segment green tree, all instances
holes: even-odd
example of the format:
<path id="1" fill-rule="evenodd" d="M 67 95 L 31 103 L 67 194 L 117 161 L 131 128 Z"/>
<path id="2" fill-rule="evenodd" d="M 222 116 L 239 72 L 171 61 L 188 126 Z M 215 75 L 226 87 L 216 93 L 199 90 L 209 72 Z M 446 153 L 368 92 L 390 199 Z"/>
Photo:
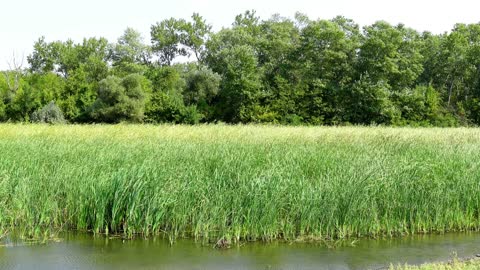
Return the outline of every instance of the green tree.
<path id="1" fill-rule="evenodd" d="M 208 120 L 212 120 L 214 109 L 212 104 L 219 92 L 221 80 L 221 76 L 205 66 L 187 65 L 187 69 L 183 75 L 185 82 L 185 88 L 182 93 L 184 102 L 186 106 L 193 106 L 197 108 L 199 113 L 201 113 L 203 117 Z"/>
<path id="2" fill-rule="evenodd" d="M 183 28 L 185 32 L 182 36 L 181 43 L 189 49 L 199 63 L 203 63 L 205 52 L 205 45 L 208 38 L 211 33 L 212 26 L 208 24 L 205 19 L 197 13 L 192 14 L 192 21 L 185 24 Z"/>
<path id="3" fill-rule="evenodd" d="M 219 96 L 222 102 L 217 105 L 221 119 L 228 122 L 244 122 L 255 121 L 257 115 L 258 103 L 261 93 L 261 83 L 259 73 L 257 67 L 257 60 L 253 48 L 246 45 L 241 45 L 223 49 L 218 52 L 214 71 L 218 72 L 223 78 L 220 89 Z"/>
<path id="4" fill-rule="evenodd" d="M 259 71 L 261 70 L 262 92 L 260 102 L 262 106 L 258 121 L 266 122 L 286 122 L 285 118 L 289 115 L 296 113 L 295 104 L 297 94 L 300 92 L 295 84 L 297 73 L 296 64 L 298 59 L 293 55 L 297 49 L 299 42 L 300 33 L 294 22 L 275 14 L 271 19 L 261 22 L 259 26 L 261 30 L 259 37 L 255 39 L 254 47 L 257 52 Z"/>
<path id="5" fill-rule="evenodd" d="M 150 64 L 151 60 L 151 48 L 147 45 L 144 44 L 143 39 L 140 33 L 131 28 L 127 28 L 124 33 L 112 47 L 111 51 L 112 63 L 114 69 L 114 73 L 123 76 L 132 73 L 140 73 L 146 71 L 146 66 Z"/>
<path id="6" fill-rule="evenodd" d="M 386 83 L 382 81 L 373 81 L 367 76 L 362 76 L 359 80 L 354 83 L 350 91 L 344 94 L 346 106 L 346 120 L 351 123 L 358 124 L 391 124 L 397 122 L 400 114 L 390 99 L 391 93 L 390 86 Z"/>
<path id="7" fill-rule="evenodd" d="M 41 97 L 41 91 L 38 91 L 34 88 L 24 79 L 22 78 L 20 86 L 17 91 L 13 97 L 7 104 L 6 108 L 8 119 L 14 121 L 24 121 L 28 122 L 32 113 L 37 109 L 42 106 Z"/>
<path id="8" fill-rule="evenodd" d="M 38 74 L 26 73 L 22 78 L 20 86 L 13 97 L 8 101 L 6 108 L 6 112 L 10 120 L 17 121 L 29 121 L 30 117 L 32 113 L 49 103 L 51 101 L 59 100 L 64 87 L 64 83 L 63 79 L 52 73 Z"/>
<path id="9" fill-rule="evenodd" d="M 395 26 L 380 21 L 361 29 L 354 21 L 339 16 L 331 20 L 313 20 L 298 12 L 292 20 L 276 14 L 264 21 L 252 9 L 236 16 L 231 26 L 214 33 L 204 18 L 195 12 L 189 20 L 170 18 L 151 26 L 151 46 L 144 44 L 140 33 L 128 27 L 114 45 L 102 38 L 89 38 L 77 43 L 71 40 L 47 42 L 43 36 L 35 42 L 33 52 L 27 59 L 30 65 L 29 70 L 14 68 L 3 73 L 0 83 L 0 120 L 27 121 L 33 112 L 40 110 L 51 101 L 55 101 L 69 122 L 116 121 L 140 121 L 141 117 L 127 116 L 122 110 L 133 111 L 134 97 L 128 97 L 124 81 L 131 76 L 139 76 L 138 84 L 143 94 L 142 101 L 145 105 L 145 121 L 156 123 L 164 122 L 189 123 L 224 121 L 231 123 L 265 122 L 289 124 L 320 124 L 333 125 L 345 123 L 361 124 L 432 125 L 480 124 L 480 24 L 457 24 L 451 32 L 437 35 L 428 32 L 420 33 L 401 24 Z M 99 97 L 100 90 L 117 94 L 123 98 L 110 100 Z M 174 64 L 178 59 L 187 61 L 183 64 Z"/>
<path id="10" fill-rule="evenodd" d="M 90 120 L 88 110 L 96 99 L 97 93 L 98 82 L 90 80 L 84 66 L 79 68 L 70 72 L 68 79 L 66 79 L 65 87 L 58 104 L 64 113 L 67 120 L 75 122 L 85 122 Z"/>
<path id="11" fill-rule="evenodd" d="M 143 122 L 145 103 L 145 94 L 142 88 L 142 79 L 141 75 L 135 74 L 131 74 L 122 79 L 112 76 L 110 76 L 103 80 L 99 83 L 97 100 L 93 104 L 90 110 L 90 113 L 93 119 L 104 122 L 111 123 L 117 123 L 122 121 L 137 122 Z"/>
<path id="12" fill-rule="evenodd" d="M 387 83 L 391 86 L 392 91 L 399 91 L 413 86 L 420 75 L 423 71 L 423 57 L 420 52 L 422 47 L 420 35 L 412 29 L 408 28 L 401 24 L 394 27 L 385 22 L 381 21 L 364 28 L 364 39 L 359 54 L 358 70 L 360 74 L 367 74 L 374 82 L 379 81 L 383 81 Z"/>
<path id="13" fill-rule="evenodd" d="M 58 57 L 56 47 L 51 43 L 47 43 L 44 36 L 40 37 L 34 44 L 33 53 L 27 57 L 27 60 L 30 65 L 30 71 L 38 73 L 43 73 L 50 72 L 55 70 L 55 64 L 57 63 Z"/>
<path id="14" fill-rule="evenodd" d="M 304 94 L 298 102 L 301 109 L 300 115 L 306 120 L 311 123 L 317 124 L 326 123 L 330 124 L 340 122 L 344 110 L 342 106 L 342 91 L 345 89 L 350 89 L 354 80 L 355 72 L 354 65 L 356 62 L 356 57 L 360 44 L 360 35 L 358 26 L 351 21 L 342 17 L 338 17 L 331 21 L 321 20 L 311 22 L 302 29 L 300 40 L 300 45 L 296 53 L 298 61 L 297 68 L 303 72 L 299 75 L 304 86 Z"/>
<path id="15" fill-rule="evenodd" d="M 188 54 L 187 50 L 183 45 L 182 47 L 182 42 L 185 38 L 185 29 L 187 25 L 186 21 L 182 19 L 176 20 L 178 19 L 171 18 L 170 19 L 164 20 L 156 24 L 151 26 L 152 51 L 156 54 L 158 58 L 158 62 L 163 65 L 171 65 L 174 59 L 178 56 L 187 56 Z"/>
<path id="16" fill-rule="evenodd" d="M 146 106 L 146 121 L 156 123 L 170 122 L 175 123 L 182 123 L 184 119 L 185 107 L 182 94 L 185 87 L 185 81 L 182 77 L 178 68 L 171 66 L 165 66 L 161 67 L 155 67 L 150 69 L 147 74 L 147 77 L 151 80 L 153 87 L 151 96 Z"/>
<path id="17" fill-rule="evenodd" d="M 98 81 L 106 77 L 108 72 L 109 49 L 107 40 L 103 38 L 93 38 L 85 39 L 80 43 L 74 43 L 71 39 L 64 42 L 58 41 L 47 43 L 42 36 L 34 45 L 34 50 L 32 54 L 27 57 L 32 72 L 37 73 L 55 72 L 68 79 L 72 72 L 83 66 L 88 73 L 89 79 Z"/>
<path id="18" fill-rule="evenodd" d="M 57 103 L 64 113 L 66 118 L 70 121 L 89 121 L 89 116 L 87 110 L 92 105 L 96 98 L 96 90 L 98 83 L 108 75 L 110 54 L 107 40 L 103 38 L 93 38 L 85 39 L 80 43 L 74 43 L 71 39 L 64 42 L 58 41 L 47 43 L 42 37 L 34 44 L 34 52 L 28 58 L 31 68 L 31 72 L 35 74 L 43 74 L 54 73 L 58 74 L 65 79 L 64 88 L 59 97 Z"/>
<path id="19" fill-rule="evenodd" d="M 475 103 L 479 96 L 480 82 L 480 24 L 473 24 L 469 25 L 461 24 L 457 24 L 449 34 L 444 34 L 437 36 L 428 34 L 424 37 L 426 45 L 423 54 L 426 60 L 424 65 L 425 69 L 421 77 L 420 84 L 431 84 L 439 93 L 445 105 L 451 113 L 455 113 L 458 118 L 463 122 L 467 122 L 472 119 L 476 118 L 477 111 Z M 474 119 L 473 122 L 478 123 Z"/>

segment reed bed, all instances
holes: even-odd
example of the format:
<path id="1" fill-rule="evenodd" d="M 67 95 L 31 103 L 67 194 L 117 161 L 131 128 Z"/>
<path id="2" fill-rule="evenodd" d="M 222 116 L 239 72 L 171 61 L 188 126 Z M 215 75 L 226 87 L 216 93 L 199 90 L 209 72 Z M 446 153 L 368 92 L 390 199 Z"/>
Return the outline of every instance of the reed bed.
<path id="1" fill-rule="evenodd" d="M 112 234 L 122 234 L 127 237 L 140 234 L 145 236 L 163 234 L 172 238 L 189 237 L 199 239 L 264 240 L 311 240 L 387 236 L 437 232 L 480 230 L 480 129 L 468 128 L 443 129 L 437 128 L 335 127 L 297 127 L 212 125 L 190 126 L 166 125 L 70 125 L 58 126 L 1 124 L 0 129 L 0 231 L 19 230 L 38 233 L 54 230 L 78 230 Z"/>

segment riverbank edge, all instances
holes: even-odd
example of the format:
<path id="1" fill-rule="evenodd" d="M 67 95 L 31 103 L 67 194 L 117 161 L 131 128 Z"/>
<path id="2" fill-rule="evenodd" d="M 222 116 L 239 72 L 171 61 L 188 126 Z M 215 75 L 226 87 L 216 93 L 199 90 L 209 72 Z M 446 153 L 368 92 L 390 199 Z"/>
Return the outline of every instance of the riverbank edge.
<path id="1" fill-rule="evenodd" d="M 424 263 L 416 265 L 392 265 L 380 268 L 374 270 L 383 270 L 387 269 L 392 270 L 447 270 L 480 269 L 480 254 L 456 258 L 450 259 L 446 261 L 440 261 L 436 262 Z"/>

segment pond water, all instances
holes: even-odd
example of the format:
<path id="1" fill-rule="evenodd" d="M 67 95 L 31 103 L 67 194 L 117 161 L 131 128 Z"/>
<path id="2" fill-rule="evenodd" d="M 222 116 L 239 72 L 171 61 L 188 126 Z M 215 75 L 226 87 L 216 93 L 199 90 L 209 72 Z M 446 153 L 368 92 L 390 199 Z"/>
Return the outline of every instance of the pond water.
<path id="1" fill-rule="evenodd" d="M 377 269 L 400 263 L 417 264 L 427 262 L 448 260 L 456 253 L 458 257 L 472 256 L 480 252 L 480 234 L 473 233 L 463 234 L 426 235 L 383 240 L 361 240 L 353 246 L 344 246 L 331 249 L 319 244 L 293 244 L 277 242 L 264 244 L 260 243 L 248 243 L 225 250 L 216 250 L 210 245 L 204 245 L 188 240 L 179 240 L 172 246 L 166 239 L 139 239 L 126 241 L 82 234 L 69 234 L 62 236 L 61 241 L 38 245 L 27 245 L 6 240 L 0 248 L 0 269 L 169 269 L 293 269 Z"/>

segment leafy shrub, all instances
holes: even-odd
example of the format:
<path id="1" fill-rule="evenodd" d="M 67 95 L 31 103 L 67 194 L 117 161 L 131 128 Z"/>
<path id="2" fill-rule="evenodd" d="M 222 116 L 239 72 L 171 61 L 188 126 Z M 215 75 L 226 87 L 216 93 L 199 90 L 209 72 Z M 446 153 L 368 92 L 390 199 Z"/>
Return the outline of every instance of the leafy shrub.
<path id="1" fill-rule="evenodd" d="M 202 114 L 198 112 L 198 110 L 196 106 L 186 106 L 184 110 L 183 109 L 182 121 L 183 123 L 188 124 L 198 124 L 203 117 L 203 115 Z"/>
<path id="2" fill-rule="evenodd" d="M 145 99 L 145 94 L 142 88 L 142 76 L 137 74 L 131 74 L 122 79 L 114 76 L 110 76 L 99 82 L 98 95 L 97 99 L 91 108 L 91 115 L 93 119 L 109 123 L 115 123 L 123 121 L 142 122 L 144 117 Z"/>
<path id="3" fill-rule="evenodd" d="M 39 123 L 60 124 L 65 123 L 65 120 L 64 115 L 60 108 L 56 105 L 54 101 L 52 101 L 46 105 L 42 108 L 36 111 L 32 114 L 30 119 L 32 123 L 33 122 Z"/>

